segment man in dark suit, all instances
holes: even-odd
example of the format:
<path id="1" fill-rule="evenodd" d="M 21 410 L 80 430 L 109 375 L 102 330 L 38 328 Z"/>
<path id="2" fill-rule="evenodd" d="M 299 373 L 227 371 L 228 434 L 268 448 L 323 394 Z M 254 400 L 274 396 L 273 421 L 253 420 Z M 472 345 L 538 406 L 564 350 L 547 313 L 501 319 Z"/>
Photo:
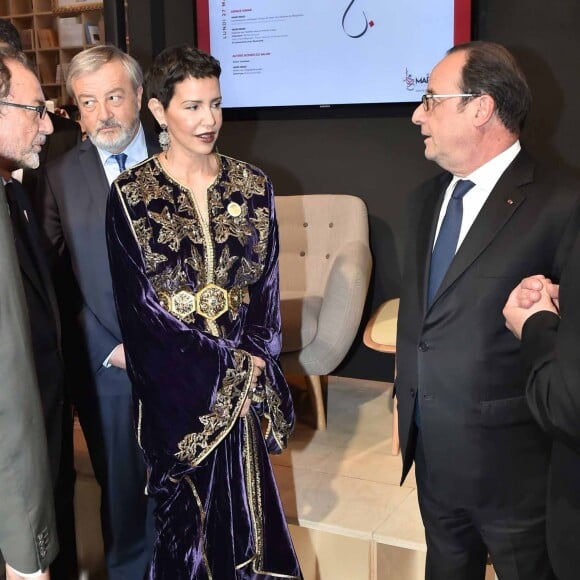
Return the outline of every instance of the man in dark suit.
<path id="1" fill-rule="evenodd" d="M 72 410 L 66 391 L 61 346 L 61 338 L 59 314 L 39 228 L 33 210 L 39 169 L 28 164 L 22 168 L 18 160 L 7 159 L 0 156 L 0 174 L 6 185 L 6 190 L 11 207 L 11 215 L 29 315 L 32 321 L 31 330 L 34 357 L 46 426 L 50 462 L 53 481 L 57 525 L 61 548 L 51 567 L 51 577 L 65 580 L 78 578 L 74 513 L 74 487 L 75 483 Z M 53 129 L 37 156 L 39 166 L 62 154 L 80 141 L 80 128 L 77 123 L 47 112 Z M 0 45 L 9 46 L 18 51 L 23 51 L 18 31 L 10 21 L 0 19 Z M 12 179 L 17 173 L 21 177 Z"/>
<path id="2" fill-rule="evenodd" d="M 427 93 L 413 115 L 413 122 L 421 127 L 427 157 L 446 171 L 418 188 L 411 197 L 398 325 L 396 393 L 399 413 L 399 431 L 403 452 L 403 481 L 415 460 L 418 497 L 426 533 L 427 549 L 426 577 L 430 580 L 483 579 L 488 553 L 501 580 L 540 580 L 554 578 L 545 547 L 545 494 L 549 447 L 547 439 L 534 421 L 526 402 L 518 342 L 506 328 L 500 312 L 510 291 L 520 278 L 538 271 L 558 280 L 579 226 L 579 186 L 541 169 L 520 149 L 519 134 L 529 108 L 530 96 L 525 77 L 508 51 L 494 43 L 476 42 L 454 47 L 431 72 Z"/>
<path id="3" fill-rule="evenodd" d="M 533 415 L 552 440 L 552 446 L 548 479 L 547 534 L 548 551 L 558 580 L 577 580 L 580 568 L 580 459 L 580 308 L 577 300 L 580 295 L 580 239 L 579 235 L 559 286 L 543 276 L 528 277 L 512 292 L 504 309 L 507 325 L 522 342 L 522 355 L 529 373 L 526 394 Z"/>
<path id="4" fill-rule="evenodd" d="M 77 103 L 88 138 L 59 159 L 47 164 L 41 183 L 44 229 L 53 248 L 59 254 L 69 253 L 76 285 L 81 295 L 80 323 L 82 328 L 74 358 L 80 366 L 74 398 L 96 476 L 102 491 L 101 520 L 109 580 L 143 579 L 150 557 L 153 528 L 150 503 L 144 493 L 146 481 L 145 465 L 134 431 L 130 382 L 126 373 L 124 353 L 112 291 L 105 235 L 105 208 L 110 185 L 125 165 L 129 167 L 141 161 L 153 152 L 147 145 L 139 119 L 143 82 L 141 70 L 133 58 L 113 46 L 98 46 L 79 53 L 71 60 L 66 87 Z"/>
<path id="5" fill-rule="evenodd" d="M 53 476 L 58 466 L 60 446 L 60 417 L 62 400 L 62 385 L 58 380 L 60 369 L 53 303 L 47 289 L 48 273 L 36 268 L 34 252 L 28 253 L 26 264 L 18 264 L 14 247 L 14 230 L 8 219 L 8 206 L 13 220 L 19 210 L 5 194 L 2 179 L 0 211 L 0 414 L 0 564 L 0 577 L 3 577 L 5 559 L 7 579 L 19 579 L 24 574 L 38 573 L 38 578 L 48 578 L 47 567 L 56 556 L 58 544 L 52 494 L 51 473 L 47 453 L 47 433 L 49 438 Z M 53 127 L 47 115 L 42 91 L 34 71 L 21 53 L 9 48 L 0 48 L 0 161 L 3 167 L 38 167 L 38 153 Z M 30 327 L 21 280 L 21 271 L 27 292 L 38 292 L 35 302 L 42 308 L 39 315 L 51 319 L 41 335 L 35 336 L 34 346 L 46 364 L 43 369 L 57 375 L 45 393 L 41 391 L 45 413 L 43 418 L 30 341 Z M 27 241 L 16 237 L 19 245 Z"/>

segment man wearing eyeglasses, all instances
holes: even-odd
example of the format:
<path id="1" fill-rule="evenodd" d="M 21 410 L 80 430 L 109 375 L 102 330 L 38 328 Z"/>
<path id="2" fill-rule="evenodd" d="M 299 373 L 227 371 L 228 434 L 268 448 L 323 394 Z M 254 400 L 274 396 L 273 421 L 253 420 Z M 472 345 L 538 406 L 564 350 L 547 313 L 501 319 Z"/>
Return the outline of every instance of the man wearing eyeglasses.
<path id="1" fill-rule="evenodd" d="M 513 286 L 526 275 L 542 273 L 557 282 L 580 223 L 578 184 L 541 168 L 523 150 L 518 139 L 531 102 L 527 81 L 511 54 L 501 46 L 485 41 L 456 46 L 432 69 L 428 90 L 411 118 L 423 135 L 426 158 L 437 163 L 445 172 L 420 186 L 410 197 L 403 278 L 398 323 L 396 392 L 403 457 L 403 481 L 414 460 L 418 494 L 426 534 L 427 548 L 426 578 L 430 580 L 483 580 L 488 553 L 500 580 L 544 580 L 555 578 L 547 555 L 545 535 L 546 482 L 549 444 L 527 406 L 518 342 L 505 326 L 501 310 Z"/>
<path id="2" fill-rule="evenodd" d="M 30 324 L 36 325 L 39 321 L 32 317 L 28 303 L 29 291 L 38 292 L 45 308 L 44 316 L 55 316 L 49 296 L 45 291 L 49 286 L 48 272 L 36 267 L 34 249 L 28 247 L 30 262 L 23 266 L 20 244 L 26 242 L 17 236 L 15 228 L 16 219 L 23 218 L 25 228 L 31 213 L 25 214 L 23 208 L 14 205 L 14 200 L 6 190 L 11 170 L 18 167 L 35 168 L 39 163 L 38 155 L 48 135 L 54 130 L 47 115 L 42 91 L 36 75 L 23 54 L 8 48 L 0 48 L 0 190 L 5 202 L 0 203 L 0 282 L 0 577 L 3 577 L 5 559 L 6 577 L 11 580 L 22 578 L 24 574 L 33 574 L 38 578 L 48 578 L 47 566 L 54 560 L 58 549 L 51 481 L 51 472 L 48 460 L 45 422 L 62 411 L 62 383 L 55 377 L 56 388 L 49 393 L 41 392 L 43 404 L 41 408 L 30 342 Z M 60 368 L 58 339 L 54 321 L 42 336 L 42 348 L 47 359 L 57 360 L 57 367 L 49 370 L 58 373 Z M 58 426 L 53 434 L 56 439 L 59 435 Z M 40 346 L 33 340 L 32 348 Z M 22 311 L 27 307 L 29 317 Z"/>

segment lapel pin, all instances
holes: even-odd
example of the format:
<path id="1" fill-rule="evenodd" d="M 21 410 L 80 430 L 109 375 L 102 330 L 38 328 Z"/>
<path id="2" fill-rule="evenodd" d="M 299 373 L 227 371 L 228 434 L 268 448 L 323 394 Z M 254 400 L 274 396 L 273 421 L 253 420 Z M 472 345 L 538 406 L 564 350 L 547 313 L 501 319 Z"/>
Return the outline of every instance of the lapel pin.
<path id="1" fill-rule="evenodd" d="M 232 201 L 228 204 L 227 209 L 227 211 L 231 217 L 236 217 L 240 216 L 242 210 L 240 205 L 237 203 Z"/>
<path id="2" fill-rule="evenodd" d="M 512 205 L 514 204 L 514 200 L 510 198 L 509 198 L 506 200 L 508 205 Z"/>

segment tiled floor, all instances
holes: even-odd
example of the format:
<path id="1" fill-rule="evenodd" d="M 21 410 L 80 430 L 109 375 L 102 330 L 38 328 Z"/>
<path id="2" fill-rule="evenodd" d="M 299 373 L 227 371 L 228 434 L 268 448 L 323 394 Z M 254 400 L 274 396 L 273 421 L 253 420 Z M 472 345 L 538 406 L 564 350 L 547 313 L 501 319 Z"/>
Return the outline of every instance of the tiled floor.
<path id="1" fill-rule="evenodd" d="M 416 503 L 414 473 L 410 474 L 403 487 L 399 486 L 400 474 L 400 457 L 391 455 L 392 398 L 391 384 L 330 377 L 328 389 L 328 430 L 316 432 L 306 424 L 299 422 L 288 449 L 281 455 L 272 458 L 286 513 L 290 522 L 309 527 L 335 531 L 354 537 L 369 538 L 380 529 L 385 537 L 394 536 L 398 544 L 420 549 L 424 544 L 424 534 Z M 404 517 L 407 522 L 405 533 L 402 538 L 396 525 L 390 526 L 391 520 L 403 505 L 407 506 Z"/>
<path id="2" fill-rule="evenodd" d="M 328 430 L 321 432 L 308 427 L 308 402 L 303 391 L 297 390 L 297 407 L 301 418 L 287 450 L 272 459 L 282 499 L 301 562 L 306 580 L 341 580 L 376 579 L 417 580 L 422 577 L 425 546 L 423 529 L 418 508 L 413 471 L 403 486 L 399 485 L 401 463 L 400 457 L 391 455 L 392 386 L 384 382 L 371 382 L 330 376 L 328 388 Z M 99 491 L 93 477 L 80 429 L 76 430 L 77 495 L 77 514 L 80 562 L 85 572 L 83 580 L 104 580 L 98 518 Z"/>

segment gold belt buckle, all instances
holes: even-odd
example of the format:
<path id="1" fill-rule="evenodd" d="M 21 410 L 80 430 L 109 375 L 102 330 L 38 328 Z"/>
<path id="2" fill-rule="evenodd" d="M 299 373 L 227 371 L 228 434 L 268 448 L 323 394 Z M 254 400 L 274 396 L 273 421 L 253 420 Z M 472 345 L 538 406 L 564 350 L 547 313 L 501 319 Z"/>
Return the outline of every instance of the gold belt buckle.
<path id="1" fill-rule="evenodd" d="M 161 306 L 178 318 L 182 320 L 186 319 L 196 312 L 196 298 L 195 294 L 187 290 L 183 289 L 173 294 L 171 294 L 165 291 L 158 292 Z"/>
<path id="2" fill-rule="evenodd" d="M 229 303 L 228 296 L 228 292 L 223 288 L 214 284 L 208 284 L 196 294 L 197 308 L 197 313 L 209 320 L 214 320 L 220 316 L 228 310 Z"/>
<path id="3" fill-rule="evenodd" d="M 172 294 L 166 291 L 158 291 L 161 306 L 181 320 L 189 320 L 193 314 L 197 314 L 209 320 L 213 321 L 229 310 L 235 318 L 244 299 L 244 289 L 240 287 L 233 287 L 229 291 L 211 282 L 196 293 L 184 288 Z"/>

